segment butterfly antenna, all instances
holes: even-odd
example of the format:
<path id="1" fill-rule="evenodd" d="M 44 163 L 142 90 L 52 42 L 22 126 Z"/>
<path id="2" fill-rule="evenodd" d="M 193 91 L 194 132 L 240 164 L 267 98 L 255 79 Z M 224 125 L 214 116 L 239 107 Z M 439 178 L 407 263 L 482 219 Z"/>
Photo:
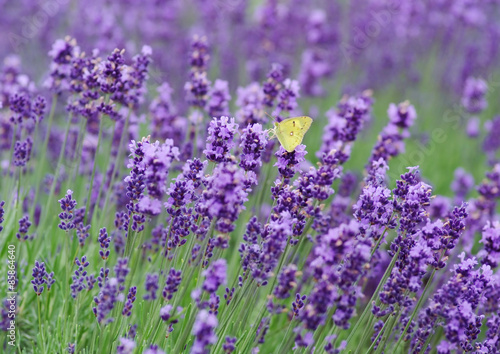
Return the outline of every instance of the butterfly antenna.
<path id="1" fill-rule="evenodd" d="M 275 118 L 270 115 L 270 114 L 265 111 L 263 112 L 270 118 L 271 118 L 272 121 L 275 121 Z"/>

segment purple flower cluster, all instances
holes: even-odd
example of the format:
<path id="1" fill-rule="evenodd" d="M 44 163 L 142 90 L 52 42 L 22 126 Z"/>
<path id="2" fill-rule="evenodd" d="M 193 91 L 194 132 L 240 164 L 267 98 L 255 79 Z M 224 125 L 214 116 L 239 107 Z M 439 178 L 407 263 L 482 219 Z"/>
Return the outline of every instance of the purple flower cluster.
<path id="1" fill-rule="evenodd" d="M 305 161 L 305 156 L 307 153 L 305 145 L 301 144 L 296 147 L 294 151 L 288 153 L 281 145 L 274 155 L 277 157 L 277 162 L 273 165 L 277 167 L 280 174 L 283 179 L 285 184 L 287 184 L 297 171 L 299 167 L 299 164 Z"/>
<path id="2" fill-rule="evenodd" d="M 211 294 L 216 292 L 220 285 L 226 285 L 227 279 L 226 281 L 227 265 L 225 259 L 220 259 L 214 262 L 213 262 L 211 266 L 203 273 L 205 280 L 203 283 L 202 288 L 206 292 Z"/>
<path id="3" fill-rule="evenodd" d="M 156 293 L 159 288 L 158 284 L 158 280 L 159 278 L 157 274 L 146 274 L 145 287 L 146 293 L 143 298 L 146 300 L 152 301 L 156 299 L 157 297 Z"/>
<path id="4" fill-rule="evenodd" d="M 248 194 L 244 185 L 245 178 L 244 171 L 234 164 L 230 163 L 222 163 L 216 167 L 212 175 L 207 179 L 207 189 L 203 191 L 200 201 L 197 207 L 197 211 L 201 214 L 217 220 L 216 229 L 224 234 L 230 232 L 235 229 L 233 223 L 237 218 L 241 211 L 244 210 L 244 203 L 247 199 Z"/>
<path id="5" fill-rule="evenodd" d="M 463 252 L 460 256 L 462 262 L 454 267 L 454 276 L 435 293 L 427 307 L 418 320 L 418 328 L 412 343 L 416 350 L 427 350 L 423 346 L 428 336 L 433 333 L 437 325 L 443 326 L 447 341 L 442 341 L 437 348 L 440 353 L 445 346 L 451 349 L 460 349 L 469 352 L 479 348 L 473 345 L 480 331 L 484 315 L 477 315 L 477 308 L 484 300 L 484 295 L 493 280 L 490 266 L 484 264 L 480 269 L 476 268 L 477 262 L 476 258 L 466 258 Z M 437 322 L 441 318 L 443 323 Z"/>
<path id="6" fill-rule="evenodd" d="M 31 239 L 35 238 L 34 237 L 33 235 L 28 235 L 28 231 L 31 225 L 31 222 L 29 221 L 29 217 L 30 216 L 26 215 L 20 219 L 19 222 L 19 229 L 17 233 L 16 234 L 17 239 L 21 241 L 25 241 Z"/>
<path id="7" fill-rule="evenodd" d="M 374 163 L 379 163 L 380 159 L 382 159 L 387 163 L 392 158 L 397 156 L 405 151 L 404 139 L 406 139 L 410 136 L 409 129 L 414 123 L 417 117 L 415 109 L 408 101 L 405 101 L 396 106 L 395 104 L 390 104 L 388 111 L 389 121 L 388 125 L 384 128 L 378 138 L 377 142 L 373 148 L 372 153 L 367 168 L 369 176 L 372 176 L 374 173 L 373 169 Z"/>
<path id="8" fill-rule="evenodd" d="M 98 322 L 103 323 L 106 318 L 111 312 L 115 306 L 119 296 L 119 282 L 117 278 L 108 278 L 101 288 L 98 296 L 94 297 L 94 301 L 96 305 L 93 309 L 94 314 L 96 317 Z M 114 320 L 112 318 L 108 318 L 106 322 L 110 322 Z"/>
<path id="9" fill-rule="evenodd" d="M 206 108 L 210 117 L 216 117 L 227 116 L 229 113 L 229 101 L 232 99 L 229 93 L 228 82 L 223 80 L 217 79 L 214 84 L 209 94 L 210 98 L 207 103 L 207 107 Z"/>
<path id="10" fill-rule="evenodd" d="M 6 201 L 2 201 L 4 200 L 0 201 L 0 231 L 4 230 L 3 229 L 3 226 L 1 225 L 4 220 L 5 208 L 4 210 L 5 202 Z"/>
<path id="11" fill-rule="evenodd" d="M 137 291 L 137 287 L 134 286 L 129 289 L 129 293 L 128 293 L 126 302 L 125 303 L 122 311 L 122 315 L 130 318 L 132 311 L 134 301 L 135 303 Z"/>
<path id="12" fill-rule="evenodd" d="M 73 211 L 78 203 L 72 198 L 73 190 L 68 190 L 64 198 L 60 199 L 59 201 L 62 211 L 59 215 L 59 218 L 61 221 L 58 226 L 61 230 L 68 231 L 75 228 L 75 224 L 73 219 L 74 217 L 74 213 Z"/>
<path id="13" fill-rule="evenodd" d="M 186 101 L 194 107 L 205 108 L 208 98 L 211 82 L 208 80 L 206 71 L 208 66 L 208 62 L 210 57 L 209 52 L 209 48 L 206 37 L 194 36 L 191 44 L 190 67 L 191 65 L 190 77 L 189 81 L 185 84 L 184 89 L 186 93 Z"/>
<path id="14" fill-rule="evenodd" d="M 211 121 L 208 130 L 208 136 L 205 150 L 203 151 L 208 160 L 216 162 L 226 162 L 230 160 L 230 156 L 231 149 L 236 145 L 233 141 L 234 136 L 239 126 L 235 123 L 234 118 L 230 118 L 226 116 L 222 116 L 220 117 L 214 117 Z"/>
<path id="15" fill-rule="evenodd" d="M 168 301 L 172 299 L 175 292 L 176 293 L 177 292 L 182 279 L 181 272 L 182 271 L 178 271 L 173 268 L 171 268 L 167 277 L 165 286 L 162 292 L 162 295 L 165 300 Z"/>
<path id="16" fill-rule="evenodd" d="M 257 124 L 265 124 L 267 121 L 267 117 L 264 113 L 264 95 L 262 89 L 258 83 L 254 82 L 245 87 L 239 87 L 237 90 L 237 95 L 236 104 L 239 108 L 235 114 L 237 121 L 243 126 Z M 270 101 L 273 102 L 274 98 Z"/>
<path id="17" fill-rule="evenodd" d="M 109 246 L 111 241 L 111 239 L 108 235 L 106 228 L 101 228 L 99 232 L 98 241 L 101 248 L 99 252 L 100 257 L 104 260 L 107 260 L 110 254 Z"/>
<path id="18" fill-rule="evenodd" d="M 299 97 L 299 93 L 300 89 L 298 81 L 287 78 L 283 82 L 282 88 L 278 96 L 278 101 L 277 106 L 273 114 L 278 122 L 284 120 L 289 114 L 294 115 L 295 111 L 298 106 L 297 99 Z"/>
<path id="19" fill-rule="evenodd" d="M 32 271 L 33 281 L 32 279 L 31 283 L 36 294 L 39 296 L 43 293 L 44 289 L 43 284 L 46 284 L 48 292 L 51 288 L 55 281 L 54 276 L 54 272 L 47 273 L 46 268 L 44 262 L 35 261 L 35 265 Z"/>
<path id="20" fill-rule="evenodd" d="M 493 269 L 497 268 L 500 262 L 500 223 L 496 221 L 492 223 L 488 222 L 485 226 L 482 231 L 482 237 L 479 242 L 483 244 L 483 249 L 478 252 L 478 256 L 482 265 L 489 265 Z"/>
<path id="21" fill-rule="evenodd" d="M 284 268 L 281 272 L 278 277 L 278 282 L 273 292 L 275 296 L 279 299 L 284 299 L 290 297 L 290 291 L 297 286 L 296 278 L 297 274 L 297 266 L 293 264 L 290 264 Z"/>
<path id="22" fill-rule="evenodd" d="M 267 144 L 266 132 L 262 128 L 261 124 L 256 123 L 251 125 L 249 124 L 246 128 L 242 129 L 241 140 L 240 144 L 241 152 L 240 161 L 239 166 L 246 171 L 256 171 L 261 165 L 262 167 L 261 155 Z"/>
<path id="23" fill-rule="evenodd" d="M 217 337 L 215 333 L 215 329 L 218 325 L 218 321 L 216 315 L 210 313 L 206 310 L 201 310 L 198 314 L 194 323 L 192 333 L 195 337 L 195 339 L 191 351 L 192 354 L 207 354 L 210 352 L 208 346 L 216 343 Z"/>
<path id="24" fill-rule="evenodd" d="M 177 111 L 172 101 L 172 97 L 173 90 L 168 83 L 165 82 L 157 88 L 158 96 L 153 99 L 149 107 L 149 109 L 151 116 L 151 130 L 153 139 L 172 139 L 177 147 L 181 145 L 185 132 L 187 128 L 187 120 L 177 114 Z"/>
<path id="25" fill-rule="evenodd" d="M 125 182 L 129 185 L 127 195 L 131 200 L 128 206 L 129 212 L 156 215 L 160 213 L 162 209 L 162 205 L 161 200 L 166 191 L 166 182 L 171 163 L 179 157 L 179 149 L 173 145 L 173 141 L 169 139 L 162 144 L 157 141 L 151 144 L 147 138 L 139 142 L 134 142 L 130 145 L 131 157 L 129 161 L 128 167 L 132 169 L 130 175 L 125 178 Z M 135 231 L 144 227 L 139 225 L 143 222 L 143 218 L 137 214 L 133 216 L 133 222 L 132 229 Z"/>
<path id="26" fill-rule="evenodd" d="M 461 102 L 464 107 L 469 113 L 474 114 L 480 113 L 487 108 L 487 104 L 486 95 L 488 91 L 488 87 L 487 83 L 483 80 L 479 78 L 469 77 L 465 82 L 462 98 Z"/>
<path id="27" fill-rule="evenodd" d="M 27 140 L 21 141 L 16 141 L 15 145 L 14 146 L 14 153 L 13 151 L 14 157 L 13 164 L 16 166 L 21 167 L 25 167 L 28 161 L 30 160 L 31 152 L 33 145 L 32 139 L 29 137 L 25 139 Z"/>
<path id="28" fill-rule="evenodd" d="M 281 90 L 284 79 L 284 75 L 283 71 L 284 69 L 282 65 L 277 63 L 273 63 L 271 69 L 267 75 L 267 79 L 262 88 L 262 92 L 264 93 L 263 104 L 269 107 L 273 107 L 278 96 Z"/>
<path id="29" fill-rule="evenodd" d="M 371 97 L 367 94 L 355 97 L 343 97 L 336 108 L 330 109 L 326 114 L 328 119 L 328 123 L 324 129 L 321 149 L 317 153 L 317 157 L 327 156 L 333 149 L 342 164 L 350 157 L 350 144 L 354 141 L 366 122 L 369 120 L 372 102 Z"/>
<path id="30" fill-rule="evenodd" d="M 78 268 L 75 271 L 72 277 L 73 282 L 70 286 L 71 291 L 71 295 L 75 300 L 79 293 L 83 290 L 87 288 L 88 290 L 92 289 L 93 285 L 92 280 L 87 274 L 86 268 L 91 264 L 87 261 L 87 257 L 83 256 L 80 260 L 76 257 L 74 262 Z M 87 283 L 84 281 L 87 280 Z"/>

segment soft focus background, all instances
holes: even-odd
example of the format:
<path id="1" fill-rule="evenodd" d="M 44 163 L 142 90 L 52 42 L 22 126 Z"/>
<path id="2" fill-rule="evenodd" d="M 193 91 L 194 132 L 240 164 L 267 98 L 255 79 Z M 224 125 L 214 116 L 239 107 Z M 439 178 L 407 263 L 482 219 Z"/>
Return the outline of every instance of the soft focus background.
<path id="1" fill-rule="evenodd" d="M 82 51 L 89 53 L 96 47 L 103 54 L 116 48 L 125 49 L 129 56 L 136 55 L 145 44 L 151 46 L 153 53 L 149 84 L 151 93 L 161 83 L 168 82 L 174 90 L 173 95 L 181 113 L 185 110 L 183 87 L 189 67 L 187 56 L 193 34 L 206 35 L 210 48 L 209 78 L 219 78 L 229 82 L 229 91 L 263 79 L 274 62 L 284 65 L 285 76 L 298 79 L 301 87 L 298 113 L 308 114 L 323 122 L 324 112 L 335 104 L 344 93 L 352 94 L 367 89 L 374 89 L 374 120 L 362 143 L 356 144 L 352 164 L 360 166 L 359 161 L 366 161 L 368 152 L 385 121 L 385 113 L 389 103 L 407 99 L 417 107 L 419 118 L 407 150 L 412 152 L 404 162 L 392 161 L 400 169 L 408 165 L 420 165 L 424 176 L 430 180 L 439 193 L 450 194 L 449 186 L 455 168 L 462 165 L 478 179 L 483 175 L 485 158 L 477 153 L 480 142 L 466 138 L 466 127 L 470 116 L 460 103 L 468 77 L 482 77 L 490 89 L 487 93 L 489 105 L 479 117 L 478 127 L 483 137 L 487 132 L 483 124 L 498 112 L 498 91 L 500 87 L 498 69 L 500 29 L 498 1 L 376 1 L 257 1 L 235 0 L 197 1 L 71 1 L 67 0 L 37 1 L 2 1 L 0 51 L 7 62 L 17 55 L 23 72 L 40 85 L 46 77 L 50 58 L 47 54 L 55 40 L 68 35 L 75 38 Z M 324 122 L 315 125 L 305 141 L 313 151 L 318 149 L 318 136 Z M 446 137 L 441 143 L 433 144 L 431 134 L 438 127 L 446 131 Z"/>

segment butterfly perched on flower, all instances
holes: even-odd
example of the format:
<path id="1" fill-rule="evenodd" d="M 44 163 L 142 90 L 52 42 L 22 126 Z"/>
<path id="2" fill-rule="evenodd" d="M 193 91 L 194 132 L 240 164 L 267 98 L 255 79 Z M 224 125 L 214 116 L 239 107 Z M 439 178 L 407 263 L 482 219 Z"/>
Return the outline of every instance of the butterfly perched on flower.
<path id="1" fill-rule="evenodd" d="M 275 122 L 275 127 L 269 130 L 270 138 L 277 137 L 280 143 L 287 152 L 293 152 L 298 145 L 301 144 L 305 134 L 308 130 L 313 122 L 312 118 L 305 116 L 300 116 L 298 117 L 291 117 L 284 120 L 280 122 Z"/>

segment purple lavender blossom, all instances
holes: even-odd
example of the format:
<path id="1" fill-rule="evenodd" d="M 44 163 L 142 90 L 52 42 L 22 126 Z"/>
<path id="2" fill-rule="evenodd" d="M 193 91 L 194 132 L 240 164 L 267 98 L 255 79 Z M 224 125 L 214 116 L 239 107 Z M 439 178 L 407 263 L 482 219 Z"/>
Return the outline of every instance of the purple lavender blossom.
<path id="1" fill-rule="evenodd" d="M 145 354 L 165 354 L 165 352 L 163 350 L 159 349 L 157 345 L 151 345 L 142 353 Z"/>
<path id="2" fill-rule="evenodd" d="M 90 227 L 91 225 L 84 226 L 82 222 L 76 224 L 76 232 L 78 239 L 80 247 L 83 248 L 85 244 L 85 240 L 90 236 L 89 230 L 90 232 Z"/>
<path id="3" fill-rule="evenodd" d="M 480 129 L 481 123 L 480 118 L 476 117 L 472 117 L 468 119 L 466 129 L 466 133 L 469 138 L 476 138 L 480 135 L 481 131 L 481 127 Z"/>
<path id="4" fill-rule="evenodd" d="M 410 105 L 409 100 L 401 103 L 397 106 L 393 103 L 390 104 L 388 111 L 388 115 L 390 123 L 398 127 L 398 128 L 407 129 L 412 126 L 413 126 L 414 122 L 417 117 L 416 112 L 414 106 Z"/>
<path id="5" fill-rule="evenodd" d="M 101 228 L 99 232 L 98 241 L 100 245 L 101 249 L 99 250 L 99 254 L 102 259 L 106 261 L 110 254 L 110 252 L 109 247 L 111 239 L 108 235 L 106 228 Z"/>
<path id="6" fill-rule="evenodd" d="M 239 108 L 235 114 L 237 121 L 243 126 L 251 125 L 259 123 L 264 125 L 267 121 L 267 117 L 264 113 L 263 103 L 264 99 L 264 95 L 260 86 L 258 83 L 254 82 L 245 87 L 239 87 L 237 90 L 237 95 L 236 104 Z"/>
<path id="7" fill-rule="evenodd" d="M 234 164 L 228 163 L 224 163 L 217 166 L 208 181 L 207 189 L 203 192 L 197 210 L 200 214 L 217 219 L 216 229 L 224 234 L 230 232 L 235 229 L 233 222 L 237 219 L 240 212 L 245 208 L 243 204 L 247 199 L 248 194 L 243 183 L 245 179 L 244 171 Z"/>
<path id="8" fill-rule="evenodd" d="M 183 175 L 179 175 L 174 182 L 171 183 L 167 193 L 169 197 L 167 201 L 164 205 L 170 215 L 176 215 L 179 208 L 183 207 L 190 203 L 194 198 L 195 187 L 192 180 L 186 179 Z"/>
<path id="9" fill-rule="evenodd" d="M 134 286 L 129 289 L 129 293 L 128 293 L 126 302 L 125 303 L 122 311 L 122 315 L 128 317 L 130 317 L 133 306 L 134 301 L 135 303 L 137 291 L 137 287 Z"/>
<path id="10" fill-rule="evenodd" d="M 101 290 L 98 296 L 94 297 L 94 301 L 97 305 L 93 309 L 94 314 L 99 322 L 102 323 L 111 312 L 115 306 L 116 302 L 118 301 L 119 291 L 119 281 L 115 278 L 108 278 L 101 288 Z M 108 318 L 106 322 L 112 321 L 112 318 Z"/>
<path id="11" fill-rule="evenodd" d="M 306 295 L 302 295 L 302 297 L 300 293 L 297 293 L 295 299 L 292 304 L 292 308 L 293 314 L 294 317 L 298 317 L 301 309 L 305 306 L 305 301 L 307 300 L 307 296 Z"/>
<path id="12" fill-rule="evenodd" d="M 16 166 L 21 167 L 25 167 L 30 158 L 32 147 L 33 145 L 32 140 L 29 136 L 26 140 L 22 141 L 16 141 L 14 148 L 14 157 L 13 164 Z"/>
<path id="13" fill-rule="evenodd" d="M 284 80 L 283 66 L 277 63 L 273 63 L 269 72 L 267 76 L 267 80 L 263 85 L 262 90 L 264 94 L 264 99 L 263 101 L 265 105 L 269 107 L 273 107 L 276 99 L 278 96 L 282 87 L 282 84 Z"/>
<path id="14" fill-rule="evenodd" d="M 497 268 L 500 262 L 500 223 L 496 221 L 492 223 L 488 222 L 483 229 L 482 233 L 482 237 L 479 242 L 483 244 L 483 248 L 478 252 L 478 256 L 480 260 L 482 265 L 489 265 L 493 269 Z"/>
<path id="15" fill-rule="evenodd" d="M 238 127 L 233 118 L 225 116 L 218 117 L 220 118 L 214 117 L 210 123 L 208 130 L 208 136 L 205 150 L 203 151 L 208 160 L 216 162 L 224 162 L 230 160 L 230 151 L 236 145 L 233 141 L 234 136 L 237 131 Z"/>
<path id="16" fill-rule="evenodd" d="M 136 344 L 133 340 L 126 338 L 120 338 L 120 343 L 117 347 L 117 354 L 133 354 Z"/>
<path id="17" fill-rule="evenodd" d="M 289 79 L 286 79 L 283 83 L 283 87 L 280 92 L 278 98 L 278 103 L 276 108 L 273 114 L 278 122 L 279 122 L 285 119 L 287 115 L 295 115 L 295 110 L 298 106 L 297 99 L 299 96 L 300 87 L 298 81 Z M 284 112 L 285 116 L 282 116 Z"/>
<path id="18" fill-rule="evenodd" d="M 173 141 L 169 139 L 162 144 L 157 141 L 151 144 L 148 139 L 144 139 L 140 142 L 133 141 L 130 145 L 131 157 L 129 161 L 128 167 L 132 168 L 130 176 L 126 177 L 125 180 L 129 185 L 127 195 L 132 200 L 132 204 L 128 207 L 132 212 L 145 214 L 156 215 L 160 213 L 162 209 L 162 205 L 161 200 L 166 191 L 166 181 L 172 161 L 179 158 L 179 149 L 173 145 Z M 134 215 L 133 221 L 139 224 L 138 215 Z M 133 230 L 141 228 L 138 225 L 135 229 L 133 224 Z M 148 195 L 144 193 L 146 188 Z"/>
<path id="19" fill-rule="evenodd" d="M 54 42 L 51 49 L 48 54 L 52 59 L 50 74 L 50 77 L 45 81 L 44 86 L 48 87 L 52 91 L 56 93 L 61 93 L 70 89 L 71 85 L 71 66 L 73 59 L 78 57 L 80 54 L 80 49 L 77 45 L 76 40 L 70 37 L 66 37 L 65 39 L 59 39 Z"/>
<path id="20" fill-rule="evenodd" d="M 99 288 L 101 288 L 103 287 L 105 282 L 107 281 L 110 269 L 108 268 L 105 269 L 101 267 L 97 279 L 98 284 Z"/>
<path id="21" fill-rule="evenodd" d="M 488 90 L 488 86 L 486 82 L 479 78 L 470 77 L 466 80 L 462 97 L 462 104 L 466 110 L 470 113 L 481 113 L 487 106 L 486 94 Z"/>
<path id="22" fill-rule="evenodd" d="M 297 166 L 305 160 L 305 156 L 307 153 L 305 145 L 299 144 L 293 152 L 287 152 L 281 145 L 275 154 L 277 161 L 274 166 L 278 167 L 278 170 L 285 182 L 287 184 L 290 179 L 294 176 L 299 166 Z"/>
<path id="23" fill-rule="evenodd" d="M 288 239 L 293 233 L 293 225 L 295 221 L 288 212 L 285 212 L 279 217 L 267 224 L 262 235 L 263 241 L 260 247 L 252 246 L 247 257 L 243 258 L 243 261 L 248 263 L 246 266 L 249 270 L 252 276 L 260 286 L 264 286 L 268 284 L 268 280 L 277 265 L 280 258 L 286 246 Z"/>
<path id="24" fill-rule="evenodd" d="M 498 160 L 495 155 L 500 149 L 500 145 L 498 137 L 500 133 L 500 116 L 498 116 L 484 124 L 487 131 L 487 135 L 483 142 L 483 150 L 487 153 L 490 166 L 498 162 Z"/>
<path id="25" fill-rule="evenodd" d="M 382 131 L 379 136 L 377 142 L 373 148 L 367 169 L 369 175 L 373 174 L 372 169 L 374 163 L 380 161 L 381 158 L 387 163 L 392 158 L 397 156 L 405 151 L 405 147 L 404 140 L 410 136 L 409 129 L 414 123 L 417 117 L 415 109 L 407 100 L 397 105 L 391 103 L 388 110 L 389 123 Z"/>
<path id="26" fill-rule="evenodd" d="M 222 285 L 226 285 L 227 279 L 226 281 L 227 265 L 225 259 L 219 259 L 212 263 L 212 264 L 208 269 L 203 272 L 203 276 L 206 278 L 202 286 L 203 290 L 209 293 L 213 293 L 217 291 L 218 287 Z"/>
<path id="27" fill-rule="evenodd" d="M 180 270 L 178 271 L 173 268 L 171 268 L 168 275 L 166 280 L 166 284 L 162 292 L 162 295 L 165 300 L 168 301 L 172 299 L 175 292 L 176 293 L 177 292 L 182 279 Z"/>
<path id="28" fill-rule="evenodd" d="M 158 275 L 156 274 L 146 274 L 145 286 L 146 292 L 146 293 L 143 298 L 146 300 L 155 300 L 157 297 L 156 293 L 159 287 L 158 284 Z"/>
<path id="29" fill-rule="evenodd" d="M 216 343 L 217 337 L 215 333 L 215 329 L 218 325 L 218 321 L 216 316 L 214 314 L 210 314 L 207 310 L 201 310 L 198 314 L 194 323 L 192 332 L 195 337 L 193 345 L 191 349 L 191 353 L 196 354 L 208 354 L 209 352 L 208 346 Z"/>
<path id="30" fill-rule="evenodd" d="M 190 67 L 191 65 L 190 80 L 185 84 L 184 89 L 186 93 L 186 100 L 190 105 L 204 109 L 207 102 L 211 83 L 207 78 L 207 70 L 209 58 L 209 48 L 206 37 L 194 36 L 191 44 Z"/>
<path id="31" fill-rule="evenodd" d="M 68 190 L 65 197 L 59 200 L 62 211 L 59 215 L 61 221 L 58 226 L 61 230 L 68 231 L 75 228 L 75 225 L 73 220 L 74 214 L 73 216 L 73 211 L 77 204 L 77 202 L 72 198 L 73 190 Z"/>
<path id="32" fill-rule="evenodd" d="M 55 281 L 53 272 L 47 274 L 44 262 L 35 261 L 35 265 L 32 271 L 32 275 L 34 279 L 31 282 L 31 283 L 36 294 L 39 296 L 43 293 L 44 289 L 43 284 L 46 284 L 48 292 Z"/>
<path id="33" fill-rule="evenodd" d="M 83 256 L 80 260 L 76 257 L 74 262 L 78 267 L 75 271 L 72 277 L 73 282 L 70 286 L 71 292 L 71 296 L 75 299 L 80 292 L 86 288 L 85 280 L 87 277 L 87 271 L 84 269 L 89 266 L 89 262 L 86 260 L 86 256 Z"/>
<path id="34" fill-rule="evenodd" d="M 31 222 L 29 221 L 29 217 L 30 216 L 26 215 L 20 219 L 19 222 L 19 229 L 17 233 L 16 232 L 16 237 L 21 241 L 25 241 L 29 239 L 33 239 L 33 235 L 28 235 L 28 231 L 30 226 L 31 226 Z"/>
<path id="35" fill-rule="evenodd" d="M 188 121 L 183 117 L 179 116 L 171 98 L 173 91 L 169 84 L 165 82 L 157 88 L 158 96 L 153 99 L 149 107 L 149 111 L 151 115 L 151 129 L 153 139 L 173 139 L 175 146 L 181 146 L 182 141 L 183 141 Z"/>
<path id="36" fill-rule="evenodd" d="M 343 163 L 350 157 L 350 144 L 354 141 L 366 122 L 370 119 L 371 103 L 366 96 L 362 95 L 357 97 L 343 97 L 338 104 L 337 108 L 333 108 L 326 112 L 328 123 L 324 130 L 321 149 L 317 152 L 317 157 L 327 156 L 334 149 L 339 159 Z"/>
<path id="37" fill-rule="evenodd" d="M 210 98 L 207 103 L 207 107 L 206 108 L 210 117 L 216 117 L 227 116 L 229 113 L 229 107 L 228 107 L 231 97 L 229 93 L 228 82 L 226 81 L 217 79 L 214 84 L 209 94 Z"/>
<path id="38" fill-rule="evenodd" d="M 275 288 L 273 294 L 279 299 L 284 299 L 290 297 L 290 291 L 297 286 L 296 280 L 297 270 L 297 266 L 293 264 L 289 264 L 288 266 L 284 267 L 278 277 L 278 283 Z"/>
<path id="39" fill-rule="evenodd" d="M 428 350 L 422 347 L 428 336 L 432 334 L 434 326 L 438 324 L 439 317 L 444 318 L 444 323 L 439 323 L 444 329 L 445 335 L 448 341 L 440 343 L 438 351 L 443 352 L 459 346 L 465 351 L 474 351 L 473 342 L 477 339 L 484 315 L 478 315 L 475 311 L 483 296 L 482 294 L 492 281 L 492 274 L 491 269 L 488 265 L 484 265 L 479 269 L 475 269 L 477 262 L 475 257 L 466 259 L 463 252 L 459 257 L 462 263 L 454 265 L 454 276 L 435 293 L 427 308 L 421 314 L 418 321 L 419 326 L 412 343 L 415 350 Z"/>
<path id="40" fill-rule="evenodd" d="M 1 225 L 4 220 L 5 208 L 4 210 L 5 203 L 6 202 L 2 200 L 0 203 L 0 233 L 3 229 L 3 226 Z"/>
<path id="41" fill-rule="evenodd" d="M 454 179 L 451 185 L 451 189 L 455 194 L 455 200 L 459 202 L 464 201 L 467 195 L 472 189 L 474 185 L 474 179 L 472 175 L 467 173 L 463 168 L 457 168 L 454 173 Z"/>
<path id="42" fill-rule="evenodd" d="M 239 165 L 241 167 L 246 171 L 255 171 L 258 167 L 262 166 L 261 155 L 267 144 L 266 132 L 262 128 L 261 124 L 256 123 L 256 124 L 246 126 L 242 131 L 240 146 L 242 152 Z"/>
<path id="43" fill-rule="evenodd" d="M 163 321 L 167 322 L 171 317 L 172 305 L 166 305 L 160 309 L 160 317 Z"/>
<path id="44" fill-rule="evenodd" d="M 232 353 L 236 348 L 237 337 L 231 337 L 227 336 L 225 339 L 225 344 L 224 342 L 223 347 L 224 353 L 228 353 L 226 354 Z"/>
<path id="45" fill-rule="evenodd" d="M 116 276 L 117 282 L 120 283 L 124 283 L 125 279 L 128 274 L 130 270 L 128 267 L 128 258 L 118 258 L 115 266 L 114 269 Z"/>

